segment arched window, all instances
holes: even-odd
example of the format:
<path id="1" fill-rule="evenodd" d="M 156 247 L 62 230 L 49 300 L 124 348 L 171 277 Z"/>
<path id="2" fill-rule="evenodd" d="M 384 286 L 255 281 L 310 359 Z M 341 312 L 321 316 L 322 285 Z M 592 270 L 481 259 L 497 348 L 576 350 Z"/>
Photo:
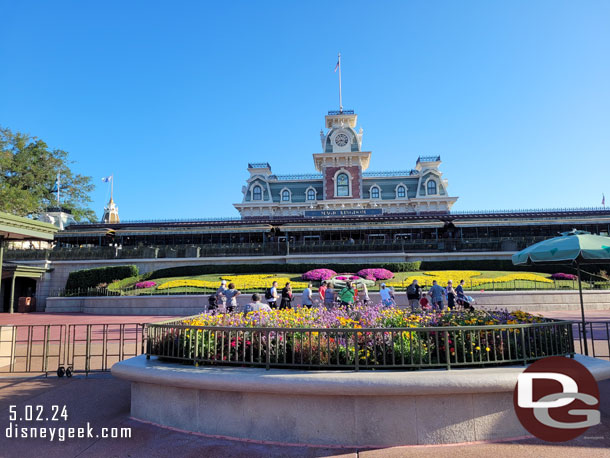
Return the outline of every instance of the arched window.
<path id="1" fill-rule="evenodd" d="M 380 191 L 378 187 L 377 186 L 373 186 L 370 191 L 371 200 L 372 199 L 379 199 L 380 197 Z"/>
<path id="2" fill-rule="evenodd" d="M 258 201 L 262 200 L 262 188 L 258 185 L 253 188 L 253 200 Z"/>
<path id="3" fill-rule="evenodd" d="M 436 195 L 437 193 L 437 186 L 435 181 L 433 180 L 429 180 L 427 183 L 427 195 Z"/>
<path id="4" fill-rule="evenodd" d="M 281 196 L 281 200 L 284 201 L 290 201 L 290 192 L 287 190 L 283 190 Z"/>
<path id="5" fill-rule="evenodd" d="M 307 200 L 312 201 L 316 199 L 315 190 L 310 188 L 310 189 L 307 190 Z"/>
<path id="6" fill-rule="evenodd" d="M 341 197 L 345 196 L 349 196 L 349 179 L 347 173 L 340 173 L 336 179 L 336 196 Z"/>
<path id="7" fill-rule="evenodd" d="M 397 197 L 400 198 L 404 198 L 406 195 L 406 190 L 404 186 L 399 186 L 397 189 Z"/>

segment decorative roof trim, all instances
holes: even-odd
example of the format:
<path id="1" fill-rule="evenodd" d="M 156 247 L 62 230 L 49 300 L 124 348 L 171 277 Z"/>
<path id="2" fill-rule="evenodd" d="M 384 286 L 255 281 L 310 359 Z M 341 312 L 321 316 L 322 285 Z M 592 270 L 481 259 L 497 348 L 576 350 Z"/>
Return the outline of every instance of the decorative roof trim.
<path id="1" fill-rule="evenodd" d="M 391 177 L 414 176 L 420 174 L 416 169 L 410 169 L 412 170 L 394 171 L 382 171 L 374 172 L 376 171 L 363 172 L 363 177 Z"/>

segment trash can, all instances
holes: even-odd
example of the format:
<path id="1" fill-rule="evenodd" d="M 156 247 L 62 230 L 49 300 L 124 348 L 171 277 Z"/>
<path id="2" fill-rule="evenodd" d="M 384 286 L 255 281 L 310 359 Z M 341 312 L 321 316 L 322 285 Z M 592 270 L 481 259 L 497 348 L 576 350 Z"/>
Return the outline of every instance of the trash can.
<path id="1" fill-rule="evenodd" d="M 17 311 L 20 313 L 28 313 L 33 311 L 33 302 L 34 302 L 32 297 L 19 297 L 18 302 L 18 306 Z"/>

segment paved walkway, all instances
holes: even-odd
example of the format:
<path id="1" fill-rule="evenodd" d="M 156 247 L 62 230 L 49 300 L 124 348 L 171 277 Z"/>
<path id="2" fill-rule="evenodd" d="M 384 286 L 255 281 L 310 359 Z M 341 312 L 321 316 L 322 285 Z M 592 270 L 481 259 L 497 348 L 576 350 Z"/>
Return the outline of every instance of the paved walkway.
<path id="1" fill-rule="evenodd" d="M 80 313 L 51 313 L 38 312 L 34 313 L 16 313 L 12 314 L 4 313 L 0 313 L 0 325 L 46 325 L 69 324 L 110 324 L 133 323 L 147 323 L 166 320 L 174 317 L 173 316 L 137 315 L 96 315 Z"/>
<path id="2" fill-rule="evenodd" d="M 375 458 L 415 456 L 428 457 L 582 457 L 610 457 L 610 381 L 601 383 L 603 424 L 590 429 L 585 435 L 573 441 L 558 445 L 532 439 L 502 443 L 441 446 L 414 446 L 364 450 L 272 445 L 268 445 L 212 438 L 170 430 L 129 419 L 130 392 L 128 382 L 113 378 L 109 373 L 87 377 L 78 376 L 71 379 L 51 377 L 23 378 L 0 378 L 0 457 L 36 458 L 97 457 L 201 457 L 360 457 Z M 14 404 L 19 415 L 25 415 L 25 405 L 43 406 L 45 416 L 52 411 L 52 406 L 66 406 L 68 421 L 15 422 L 21 426 L 80 427 L 90 423 L 94 434 L 99 434 L 101 428 L 131 428 L 131 438 L 117 439 L 85 438 L 51 442 L 47 439 L 6 439 L 6 428 L 10 426 L 9 409 Z"/>

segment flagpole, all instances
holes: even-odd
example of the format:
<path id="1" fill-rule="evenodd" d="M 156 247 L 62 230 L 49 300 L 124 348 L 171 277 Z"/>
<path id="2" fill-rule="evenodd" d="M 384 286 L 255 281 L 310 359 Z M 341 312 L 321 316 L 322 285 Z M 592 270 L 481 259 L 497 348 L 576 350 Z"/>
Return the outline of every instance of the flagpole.
<path id="1" fill-rule="evenodd" d="M 60 198 L 60 175 L 58 172 L 57 177 L 57 205 L 59 208 Z"/>
<path id="2" fill-rule="evenodd" d="M 340 112 L 344 111 L 343 110 L 342 101 L 342 94 L 341 75 L 341 55 L 342 54 L 338 53 L 338 62 L 339 82 L 339 90 L 340 108 Z"/>
<path id="3" fill-rule="evenodd" d="M 113 184 L 114 182 L 113 175 L 111 175 L 111 202 L 113 199 Z"/>

